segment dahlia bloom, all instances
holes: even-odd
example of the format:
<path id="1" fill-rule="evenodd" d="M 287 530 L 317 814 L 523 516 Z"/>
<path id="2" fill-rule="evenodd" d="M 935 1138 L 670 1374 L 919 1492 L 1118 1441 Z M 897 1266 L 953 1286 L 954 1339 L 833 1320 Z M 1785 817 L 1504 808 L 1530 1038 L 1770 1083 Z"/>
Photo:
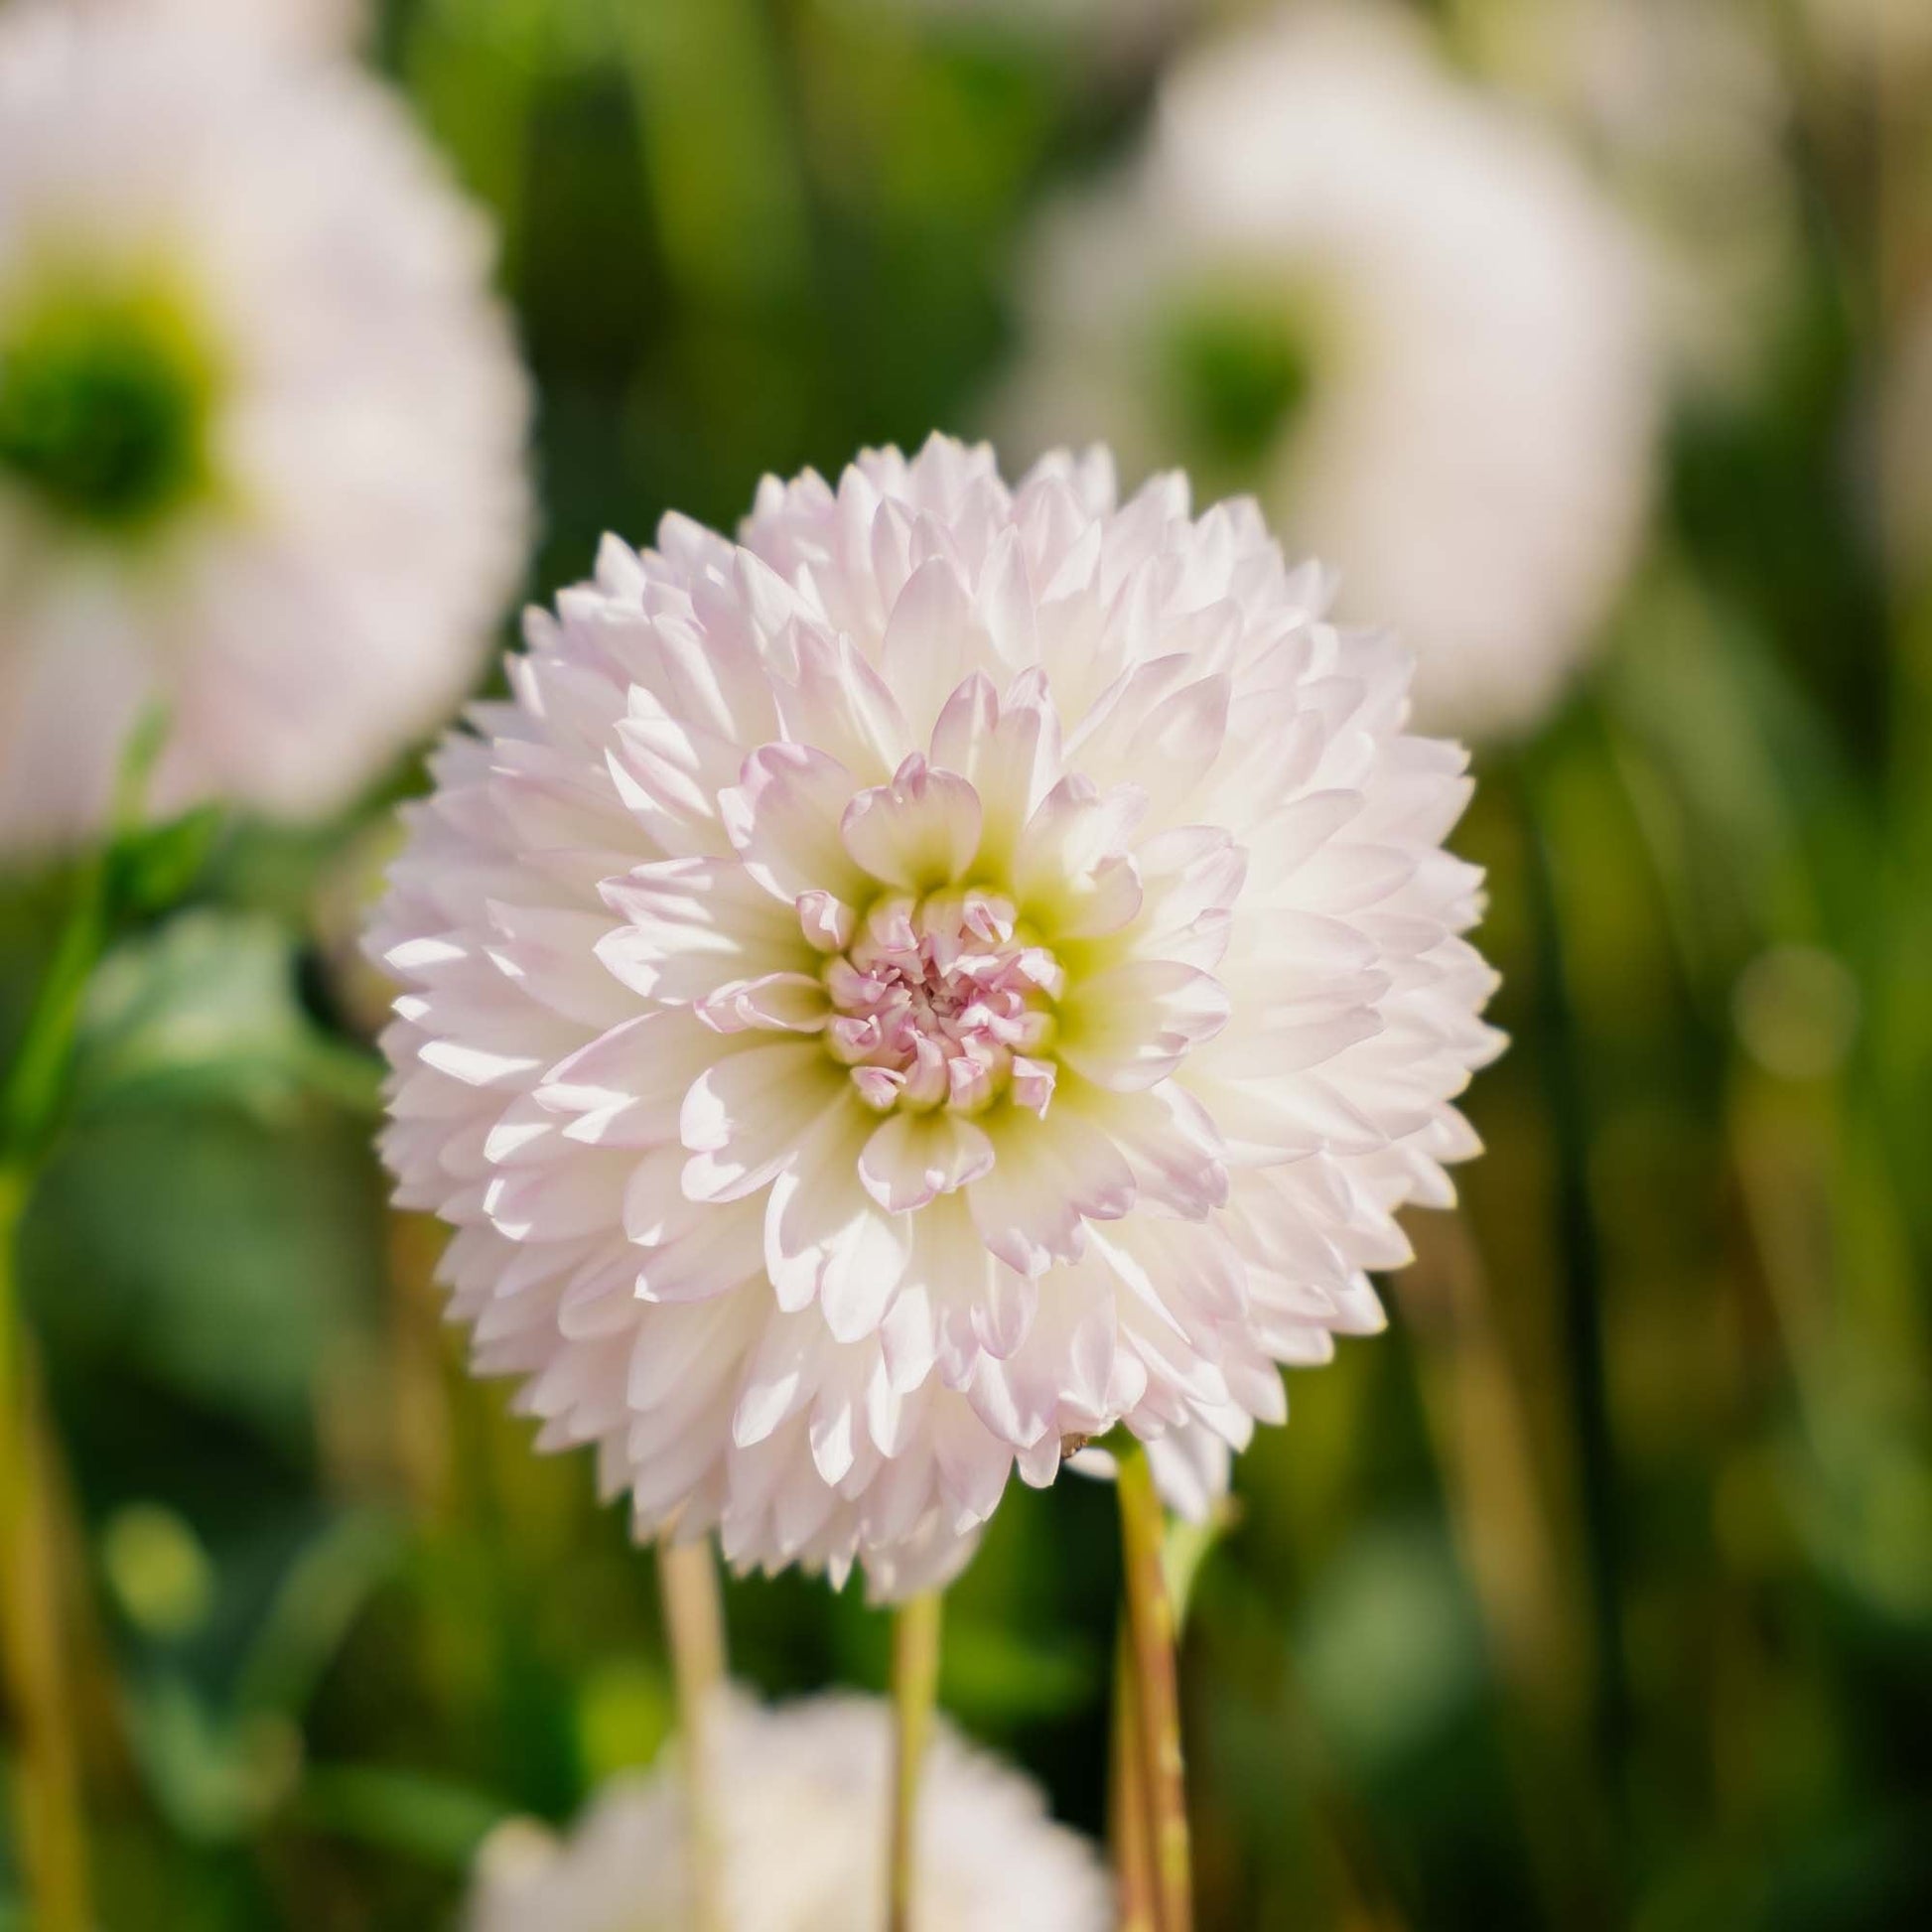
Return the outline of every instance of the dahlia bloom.
<path id="1" fill-rule="evenodd" d="M 768 1710 L 736 1696 L 722 1710 L 714 1747 L 716 1788 L 722 1800 L 720 1857 L 730 1932 L 881 1932 L 886 1923 L 886 1857 L 892 1754 L 892 1712 L 877 1700 L 839 1694 Z M 1101 1932 L 1112 1923 L 1109 1885 L 1084 1840 L 1050 1820 L 1037 1790 L 1024 1775 L 965 1743 L 942 1722 L 923 1760 L 913 1915 L 922 1932 Z M 485 1845 L 465 1922 L 467 1932 L 685 1932 L 691 1921 L 684 1791 L 674 1768 L 612 1781 L 568 1842 L 558 1845 L 534 1826 L 508 1826 Z"/>
<path id="2" fill-rule="evenodd" d="M 1131 473 L 1177 461 L 1218 487 L 1254 488 L 1277 523 L 1339 569 L 1346 614 L 1389 623 L 1418 651 L 1417 712 L 1428 728 L 1497 736 L 1532 727 L 1554 703 L 1631 562 L 1650 493 L 1658 403 L 1645 271 L 1626 226 L 1560 147 L 1443 69 L 1413 22 L 1364 4 L 1285 14 L 1236 33 L 1182 63 L 1167 80 L 1148 144 L 1122 172 L 1046 210 L 1022 271 L 1023 355 L 993 413 L 1009 439 L 1034 448 L 1068 435 L 1105 434 Z"/>
<path id="3" fill-rule="evenodd" d="M 487 290 L 491 240 L 383 88 L 337 63 L 278 60 L 246 37 L 153 30 L 119 13 L 29 7 L 0 21 L 0 848 L 80 839 L 97 826 L 129 727 L 152 698 L 166 702 L 172 731 L 154 790 L 158 810 L 221 793 L 284 815 L 332 810 L 451 711 L 482 668 L 489 633 L 521 572 L 529 513 L 523 459 L 528 397 L 504 318 Z"/>
<path id="4" fill-rule="evenodd" d="M 866 1566 L 881 1595 L 934 1584 L 960 1565 L 1011 1474 L 1049 1484 L 1068 1449 L 1122 1422 L 1183 1460 L 1196 1435 L 1234 1445 L 1286 1410 L 1278 1363 L 1311 1363 L 1383 1319 L 1365 1272 L 1407 1258 L 1394 1209 L 1451 1198 L 1442 1165 L 1476 1151 L 1450 1100 L 1498 1041 L 1477 1016 L 1493 977 L 1459 934 L 1477 917 L 1479 876 L 1441 844 L 1469 792 L 1460 750 L 1405 733 L 1409 660 L 1392 641 L 1330 626 L 1318 569 L 1289 570 L 1251 501 L 1190 515 L 1185 480 L 1163 476 L 1121 504 L 1107 454 L 1051 457 L 1010 489 L 989 451 L 934 438 L 915 460 L 868 452 L 839 481 L 764 482 L 738 545 L 673 515 L 641 556 L 608 538 L 595 578 L 531 620 L 508 703 L 484 705 L 439 752 L 371 945 L 406 989 L 383 1040 L 394 1069 L 385 1150 L 403 1201 L 455 1225 L 444 1271 L 483 1371 L 518 1376 L 547 1448 L 594 1442 L 608 1490 L 629 1490 L 639 1534 L 719 1532 L 736 1565 Z"/>

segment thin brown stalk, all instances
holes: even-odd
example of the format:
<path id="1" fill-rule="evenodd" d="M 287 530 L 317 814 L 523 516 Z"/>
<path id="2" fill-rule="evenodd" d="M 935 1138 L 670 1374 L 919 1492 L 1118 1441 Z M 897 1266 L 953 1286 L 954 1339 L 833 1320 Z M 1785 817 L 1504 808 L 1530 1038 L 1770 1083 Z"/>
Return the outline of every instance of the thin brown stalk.
<path id="1" fill-rule="evenodd" d="M 48 1499 L 48 1467 L 31 1357 L 19 1318 L 14 1271 L 17 1231 L 28 1193 L 23 1175 L 0 1170 L 0 1654 L 6 1697 L 16 1734 L 18 1833 L 33 1925 L 41 1932 L 85 1932 L 90 1916 L 75 1725 L 68 1689 L 58 1601 L 56 1548 Z"/>
<path id="2" fill-rule="evenodd" d="M 942 1597 L 935 1590 L 908 1599 L 896 1613 L 893 1636 L 894 1777 L 888 1876 L 888 1932 L 913 1932 L 917 1877 L 917 1823 L 921 1775 L 936 1707 L 942 1628 Z"/>
<path id="3" fill-rule="evenodd" d="M 716 1755 L 718 1718 L 726 1677 L 724 1622 L 717 1573 L 709 1539 L 679 1545 L 666 1538 L 658 1547 L 658 1566 L 664 1629 L 674 1674 L 690 1830 L 690 1870 L 695 1932 L 727 1932 L 725 1869 Z"/>
<path id="4" fill-rule="evenodd" d="M 1192 1917 L 1190 1846 L 1186 1814 L 1175 1656 L 1175 1620 L 1163 1563 L 1164 1515 L 1146 1452 L 1138 1443 L 1130 1443 L 1118 1457 L 1118 1474 L 1128 1637 L 1132 1658 L 1139 1770 L 1154 1874 L 1155 1932 L 1191 1932 Z"/>
<path id="5" fill-rule="evenodd" d="M 1119 1932 L 1155 1932 L 1155 1880 L 1148 1830 L 1148 1802 L 1140 1775 L 1139 1713 L 1133 1654 L 1124 1619 L 1116 1647 L 1110 1780 L 1110 1836 L 1114 1861 Z"/>

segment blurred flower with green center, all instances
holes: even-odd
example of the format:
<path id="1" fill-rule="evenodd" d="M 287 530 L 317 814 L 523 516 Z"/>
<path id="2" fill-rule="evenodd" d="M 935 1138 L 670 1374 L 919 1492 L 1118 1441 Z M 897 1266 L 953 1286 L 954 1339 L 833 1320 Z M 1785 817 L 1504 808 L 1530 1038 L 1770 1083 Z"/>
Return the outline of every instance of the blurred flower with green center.
<path id="1" fill-rule="evenodd" d="M 62 288 L 59 278 L 25 313 L 0 322 L 0 467 L 64 517 L 109 529 L 130 530 L 159 520 L 213 485 L 207 431 L 219 392 L 214 350 L 202 330 L 160 291 Z"/>
<path id="2" fill-rule="evenodd" d="M 722 1932 L 884 1932 L 887 1923 L 886 1857 L 893 1724 L 889 1706 L 841 1694 L 766 1710 L 735 1695 L 722 1710 L 714 1746 L 725 1909 Z M 1101 1932 L 1114 1921 L 1107 1877 L 1085 1841 L 1051 1820 L 1036 1789 L 1019 1773 L 939 1727 L 922 1778 L 913 1921 L 921 1932 Z M 466 1932 L 687 1932 L 694 1921 L 684 1782 L 670 1766 L 613 1781 L 566 1843 L 518 1820 L 485 1842 L 465 1922 Z"/>
<path id="3" fill-rule="evenodd" d="M 335 810 L 453 709 L 482 669 L 491 629 L 521 575 L 530 520 L 523 455 L 528 390 L 488 281 L 491 241 L 384 90 L 345 67 L 279 58 L 243 37 L 148 29 L 128 14 L 29 7 L 0 19 L 0 851 L 76 842 L 97 829 L 132 722 L 159 699 L 172 726 L 153 795 L 164 813 L 213 794 L 298 817 Z"/>
<path id="4" fill-rule="evenodd" d="M 1291 433 L 1311 400 L 1324 352 L 1311 312 L 1287 290 L 1203 289 L 1179 305 L 1160 329 L 1163 377 L 1160 393 L 1171 414 L 1170 431 L 1177 445 L 1195 445 L 1200 455 L 1195 471 L 1209 487 L 1216 479 L 1203 466 L 1234 480 L 1248 476 L 1278 440 Z"/>
<path id="5" fill-rule="evenodd" d="M 517 1376 L 546 1448 L 596 1444 L 606 1489 L 628 1492 L 640 1536 L 718 1534 L 735 1565 L 866 1570 L 885 1597 L 936 1585 L 962 1564 L 1013 1473 L 1043 1486 L 1077 1445 L 1125 1423 L 1196 1507 L 1214 1456 L 1287 1412 L 1279 1365 L 1326 1360 L 1334 1336 L 1382 1325 L 1367 1271 L 1407 1259 L 1395 1209 L 1452 1199 L 1444 1167 L 1477 1148 L 1451 1101 L 1499 1041 L 1478 1017 L 1494 978 L 1462 935 L 1479 913 L 1479 875 L 1443 846 L 1470 791 L 1461 750 L 1407 732 L 1410 658 L 1389 639 L 1331 625 L 1319 569 L 1289 567 L 1250 500 L 1193 513 L 1185 478 L 1162 476 L 1122 502 L 1106 451 L 1054 456 L 1009 486 L 989 450 L 934 437 L 916 457 L 867 451 L 839 479 L 765 480 L 738 544 L 672 515 L 642 554 L 608 539 L 595 577 L 532 618 L 510 691 L 439 751 L 370 945 L 404 989 L 383 1041 L 393 1068 L 385 1149 L 403 1202 L 456 1227 L 442 1270 L 483 1371 Z"/>
<path id="6" fill-rule="evenodd" d="M 1021 358 L 993 409 L 1007 440 L 1034 448 L 1104 435 L 1132 471 L 1179 461 L 1215 488 L 1251 488 L 1299 543 L 1340 569 L 1342 614 L 1389 621 L 1419 653 L 1418 714 L 1428 727 L 1487 735 L 1531 728 L 1555 702 L 1632 561 L 1650 496 L 1660 401 L 1644 271 L 1631 236 L 1563 150 L 1438 67 L 1418 28 L 1379 8 L 1288 12 L 1194 55 L 1168 78 L 1148 144 L 1120 173 L 1048 209 L 1024 260 Z"/>

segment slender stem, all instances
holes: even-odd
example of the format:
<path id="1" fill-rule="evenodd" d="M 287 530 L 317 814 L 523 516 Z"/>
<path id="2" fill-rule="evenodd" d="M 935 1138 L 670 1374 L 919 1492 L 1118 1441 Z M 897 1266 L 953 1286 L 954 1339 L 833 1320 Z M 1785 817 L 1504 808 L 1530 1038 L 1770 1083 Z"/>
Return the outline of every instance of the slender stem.
<path id="1" fill-rule="evenodd" d="M 73 1725 L 69 1722 L 44 1447 L 28 1349 L 19 1322 L 14 1265 L 18 1230 L 29 1192 L 26 1176 L 15 1169 L 0 1169 L 0 1663 L 17 1737 L 17 1827 L 37 1932 L 85 1932 L 89 1919 L 84 1836 Z"/>
<path id="2" fill-rule="evenodd" d="M 889 1932 L 912 1932 L 916 1884 L 918 1800 L 923 1762 L 929 1741 L 937 1696 L 942 1620 L 942 1596 L 935 1590 L 908 1599 L 896 1614 L 893 1637 L 893 1697 L 895 1724 L 895 1761 L 889 1861 Z"/>
<path id="3" fill-rule="evenodd" d="M 110 931 L 112 917 L 111 841 L 140 825 L 149 775 L 166 740 L 166 714 L 151 706 L 136 723 L 119 764 L 110 813 L 110 831 L 78 871 L 71 905 L 0 1093 L 0 1675 L 16 1735 L 18 1835 L 35 1932 L 85 1932 L 91 1920 L 81 1781 L 61 1615 L 52 1460 L 16 1280 L 18 1236 L 33 1185 L 63 1116 L 85 993 Z"/>
<path id="4" fill-rule="evenodd" d="M 716 1567 L 708 1539 L 680 1544 L 667 1538 L 658 1545 L 658 1570 L 665 1634 L 674 1673 L 690 1822 L 690 1862 L 694 1932 L 727 1932 L 724 1846 L 716 1755 L 718 1714 L 726 1679 L 726 1650 L 723 1613 Z"/>
<path id="5" fill-rule="evenodd" d="M 28 1168 L 42 1156 L 55 1131 L 64 1102 L 85 993 L 109 933 L 113 909 L 109 844 L 103 841 L 88 857 L 75 878 L 72 900 L 0 1096 L 0 1144 L 11 1162 Z M 120 761 L 110 815 L 110 838 L 126 834 L 140 824 L 149 774 L 161 752 L 167 728 L 165 713 L 152 706 L 137 722 Z"/>
<path id="6" fill-rule="evenodd" d="M 1155 1894 L 1146 1791 L 1140 1773 L 1138 1682 L 1124 1619 L 1116 1646 L 1115 1689 L 1111 1751 L 1110 1830 L 1115 1867 L 1119 1932 L 1155 1932 Z"/>
<path id="7" fill-rule="evenodd" d="M 1127 1605 L 1127 1632 L 1133 1658 L 1139 1762 L 1155 1878 L 1156 1932 L 1192 1932 L 1191 1863 L 1185 1801 L 1174 1644 L 1175 1620 L 1163 1564 L 1164 1516 L 1145 1449 L 1131 1441 L 1119 1454 L 1118 1484 Z"/>

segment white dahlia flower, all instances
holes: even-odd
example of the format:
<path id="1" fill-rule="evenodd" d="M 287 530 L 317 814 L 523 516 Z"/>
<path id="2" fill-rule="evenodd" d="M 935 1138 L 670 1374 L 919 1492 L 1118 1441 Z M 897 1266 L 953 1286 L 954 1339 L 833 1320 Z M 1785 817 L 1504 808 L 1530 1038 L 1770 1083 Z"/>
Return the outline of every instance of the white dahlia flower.
<path id="1" fill-rule="evenodd" d="M 218 792 L 288 815 L 332 809 L 452 709 L 481 669 L 490 629 L 520 577 L 529 515 L 522 458 L 528 399 L 505 321 L 487 290 L 491 242 L 386 91 L 343 66 L 280 62 L 233 37 L 168 32 L 49 8 L 0 18 L 0 847 L 83 837 L 98 821 L 129 727 L 151 698 L 165 701 L 173 727 L 155 790 L 160 810 Z"/>
<path id="2" fill-rule="evenodd" d="M 1332 1333 L 1382 1325 L 1366 1272 L 1407 1258 L 1393 1209 L 1451 1198 L 1442 1165 L 1476 1150 L 1450 1099 L 1498 1041 L 1478 1018 L 1492 975 L 1458 934 L 1476 918 L 1478 875 L 1442 846 L 1469 791 L 1459 749 L 1406 735 L 1408 659 L 1390 640 L 1332 628 L 1317 569 L 1289 570 L 1249 500 L 1190 517 L 1186 482 L 1168 475 L 1120 505 L 1108 457 L 1051 458 L 1010 489 L 989 451 L 934 439 L 915 460 L 869 452 L 839 482 L 766 480 L 738 545 L 672 515 L 643 555 L 608 539 L 595 579 L 533 618 L 511 690 L 440 751 L 371 945 L 406 987 L 387 1035 L 398 1199 L 455 1225 L 444 1271 L 483 1371 L 518 1375 L 547 1447 L 597 1443 L 607 1487 L 630 1490 L 639 1533 L 719 1531 L 736 1565 L 867 1565 L 877 1592 L 897 1595 L 956 1569 L 1010 1476 L 1050 1483 L 1067 1448 L 1123 1422 L 1146 1439 L 1200 1430 L 1231 1444 L 1286 1410 L 1277 1364 L 1324 1360 Z"/>
<path id="3" fill-rule="evenodd" d="M 884 1932 L 893 1740 L 891 1708 L 876 1699 L 837 1694 L 767 1710 L 736 1695 L 722 1708 L 714 1747 L 727 1932 Z M 1038 1791 L 1023 1774 L 964 1742 L 942 1721 L 932 1739 L 921 1776 L 913 1919 L 922 1932 L 1102 1932 L 1112 1924 L 1109 1884 L 1086 1841 L 1050 1820 Z M 692 1921 L 685 1799 L 678 1771 L 669 1765 L 612 1781 L 566 1844 L 520 1822 L 501 1830 L 484 1847 L 465 1923 L 467 1932 L 686 1932 Z"/>
<path id="4" fill-rule="evenodd" d="M 1373 6 L 1276 18 L 1197 55 L 1169 78 L 1148 146 L 1120 175 L 1046 212 L 1022 276 L 1026 349 L 996 414 L 1008 439 L 1029 446 L 1106 435 L 1131 473 L 1176 461 L 1217 487 L 1254 487 L 1274 519 L 1340 570 L 1344 611 L 1391 623 L 1419 653 L 1417 710 L 1427 726 L 1481 734 L 1525 729 L 1549 709 L 1630 563 L 1648 499 L 1657 409 L 1644 272 L 1622 224 L 1561 149 L 1444 71 L 1414 28 Z"/>

